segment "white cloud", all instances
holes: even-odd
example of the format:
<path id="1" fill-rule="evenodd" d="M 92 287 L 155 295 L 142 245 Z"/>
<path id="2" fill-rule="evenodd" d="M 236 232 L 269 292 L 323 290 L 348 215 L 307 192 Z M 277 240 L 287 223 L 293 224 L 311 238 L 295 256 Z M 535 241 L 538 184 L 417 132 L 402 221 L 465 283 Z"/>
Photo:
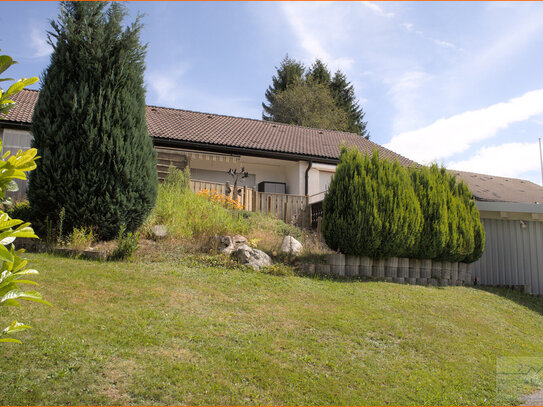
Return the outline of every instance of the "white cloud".
<path id="1" fill-rule="evenodd" d="M 536 115 L 543 114 L 543 89 L 526 93 L 520 97 L 514 98 L 504 103 L 500 103 L 478 110 L 465 112 L 446 119 L 441 119 L 424 128 L 395 135 L 386 147 L 421 163 L 427 163 L 435 160 L 439 161 L 465 151 L 474 143 L 489 139 L 495 136 L 499 130 L 506 128 L 513 123 L 527 120 Z"/>
<path id="2" fill-rule="evenodd" d="M 30 31 L 30 44 L 34 52 L 33 57 L 39 58 L 47 56 L 51 54 L 53 50 L 50 44 L 48 44 L 46 30 L 40 27 L 36 27 L 34 24 Z"/>
<path id="3" fill-rule="evenodd" d="M 396 114 L 393 120 L 393 128 L 396 133 L 403 129 L 416 128 L 422 123 L 420 108 L 421 104 L 421 94 L 420 90 L 431 77 L 426 72 L 418 71 L 411 71 L 405 73 L 395 80 L 391 81 L 391 85 L 388 94 L 392 98 L 392 102 L 396 110 Z"/>
<path id="4" fill-rule="evenodd" d="M 364 1 L 360 3 L 366 7 L 373 11 L 375 13 L 379 15 L 387 18 L 391 18 L 395 16 L 395 14 L 390 12 L 385 12 L 382 7 L 370 1 Z"/>
<path id="5" fill-rule="evenodd" d="M 533 143 L 507 143 L 495 146 L 481 148 L 472 156 L 465 160 L 452 162 L 448 163 L 447 167 L 452 169 L 506 177 L 523 178 L 530 172 L 536 172 L 540 170 L 540 162 L 539 147 L 537 142 Z M 540 178 L 535 181 L 541 183 Z"/>

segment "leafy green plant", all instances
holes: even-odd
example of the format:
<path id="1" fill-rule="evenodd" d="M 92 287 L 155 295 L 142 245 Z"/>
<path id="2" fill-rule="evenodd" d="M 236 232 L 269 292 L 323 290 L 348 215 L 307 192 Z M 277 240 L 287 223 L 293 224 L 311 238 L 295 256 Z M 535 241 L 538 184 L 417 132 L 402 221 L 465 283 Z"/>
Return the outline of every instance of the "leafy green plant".
<path id="1" fill-rule="evenodd" d="M 10 99 L 13 95 L 21 91 L 25 87 L 31 85 L 35 83 L 39 80 L 37 77 L 33 77 L 29 78 L 24 78 L 20 79 L 14 83 L 5 91 L 0 87 L 0 114 L 7 114 L 10 109 L 14 107 L 15 102 Z M 4 55 L 0 55 L 0 74 L 1 74 L 17 62 L 13 60 L 10 56 Z M 0 82 L 7 81 L 14 81 L 10 78 L 1 78 Z"/>
<path id="2" fill-rule="evenodd" d="M 83 226 L 79 228 L 74 228 L 72 232 L 67 239 L 67 245 L 71 248 L 78 250 L 84 250 L 88 248 L 92 243 L 96 239 L 92 228 Z"/>
<path id="3" fill-rule="evenodd" d="M 10 206 L 10 207 L 6 212 L 11 218 L 20 219 L 32 219 L 31 208 L 28 201 L 20 201 L 22 202 L 17 202 Z"/>
<path id="4" fill-rule="evenodd" d="M 139 241 L 139 232 L 134 233 L 130 232 L 126 233 L 126 226 L 122 225 L 118 236 L 117 243 L 117 247 L 114 251 L 109 258 L 112 260 L 121 260 L 129 258 L 133 253 L 137 249 Z"/>
<path id="5" fill-rule="evenodd" d="M 25 250 L 15 250 L 14 243 L 17 237 L 37 238 L 30 224 L 18 219 L 13 219 L 6 213 L 0 210 L 0 259 L 2 263 L 0 267 L 0 306 L 20 306 L 19 300 L 26 300 L 44 303 L 50 305 L 47 301 L 43 300 L 41 294 L 35 291 L 23 291 L 19 284 L 31 284 L 36 285 L 35 281 L 26 280 L 25 276 L 38 274 L 37 270 L 26 268 L 27 261 L 20 256 Z M 4 199 L 6 191 L 12 189 L 15 184 L 14 179 L 26 179 L 26 172 L 36 168 L 35 162 L 37 150 L 33 148 L 24 152 L 20 150 L 11 156 L 9 151 L 4 154 L 0 161 L 0 199 Z M 38 78 L 34 77 L 27 79 L 21 79 L 10 86 L 7 91 L 0 90 L 0 114 L 6 114 L 15 104 L 9 98 L 26 86 L 37 82 Z M 12 334 L 30 328 L 26 324 L 14 321 L 0 333 L 0 342 L 6 342 L 21 343 L 16 339 L 8 336 Z M 0 55 L 0 74 L 15 63 L 10 56 Z M 11 79 L 0 79 L 0 81 L 13 80 Z"/>

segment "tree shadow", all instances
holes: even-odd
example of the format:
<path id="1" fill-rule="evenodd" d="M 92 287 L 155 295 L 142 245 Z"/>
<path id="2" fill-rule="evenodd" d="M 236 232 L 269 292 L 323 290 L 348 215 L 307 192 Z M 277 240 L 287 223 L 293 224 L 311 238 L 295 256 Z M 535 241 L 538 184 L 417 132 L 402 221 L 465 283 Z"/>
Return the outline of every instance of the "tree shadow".
<path id="1" fill-rule="evenodd" d="M 539 296 L 523 293 L 518 290 L 510 288 L 497 287 L 485 286 L 474 286 L 473 288 L 497 295 L 507 299 L 527 308 L 542 315 L 543 315 L 543 296 Z"/>

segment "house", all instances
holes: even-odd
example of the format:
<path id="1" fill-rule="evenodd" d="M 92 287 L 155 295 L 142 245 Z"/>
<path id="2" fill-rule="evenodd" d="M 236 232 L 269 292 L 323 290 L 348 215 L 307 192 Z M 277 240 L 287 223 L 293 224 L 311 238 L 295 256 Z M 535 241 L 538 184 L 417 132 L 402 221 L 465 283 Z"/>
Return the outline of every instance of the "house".
<path id="1" fill-rule="evenodd" d="M 232 178 L 226 174 L 229 169 L 244 167 L 249 174 L 244 183 L 248 188 L 268 188 L 268 192 L 281 192 L 285 194 L 311 196 L 318 200 L 319 194 L 326 190 L 338 161 L 341 145 L 356 146 L 360 150 L 370 153 L 376 148 L 382 156 L 398 160 L 405 165 L 415 165 L 412 161 L 356 134 L 337 131 L 315 129 L 272 122 L 153 106 L 147 106 L 147 125 L 157 151 L 159 178 L 164 178 L 171 160 L 179 166 L 189 165 L 192 179 L 218 183 L 232 182 Z M 12 98 L 17 104 L 0 123 L 0 134 L 4 143 L 3 150 L 30 147 L 31 135 L 29 131 L 33 108 L 40 92 L 32 90 L 23 90 Z"/>
<path id="2" fill-rule="evenodd" d="M 232 179 L 226 174 L 229 169 L 244 167 L 249 175 L 245 181 L 246 187 L 265 190 L 269 195 L 303 197 L 312 207 L 314 215 L 318 215 L 319 207 L 339 159 L 340 145 L 355 146 L 361 151 L 370 153 L 376 148 L 382 157 L 394 159 L 407 166 L 418 164 L 373 142 L 351 133 L 302 127 L 250 119 L 153 106 L 147 106 L 147 125 L 157 151 L 159 178 L 164 178 L 171 162 L 179 168 L 189 165 L 192 180 L 223 184 Z M 482 258 L 474 264 L 474 274 L 481 284 L 494 285 L 521 286 L 531 294 L 543 294 L 543 187 L 525 180 L 450 170 L 460 179 L 467 183 L 473 193 L 486 233 L 486 248 Z M 33 108 L 40 92 L 32 90 L 24 90 L 13 97 L 17 104 L 0 123 L 3 151 L 29 148 L 31 140 L 30 127 Z M 281 211 L 284 201 L 274 201 Z M 20 183 L 22 192 L 26 187 Z"/>

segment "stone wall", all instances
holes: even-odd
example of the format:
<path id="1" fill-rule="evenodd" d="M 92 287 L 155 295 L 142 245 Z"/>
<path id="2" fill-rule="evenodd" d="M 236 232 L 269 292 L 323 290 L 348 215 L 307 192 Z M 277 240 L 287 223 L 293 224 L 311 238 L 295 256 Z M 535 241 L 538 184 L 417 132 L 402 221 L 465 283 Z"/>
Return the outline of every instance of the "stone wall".
<path id="1" fill-rule="evenodd" d="M 430 260 L 409 259 L 396 257 L 385 260 L 374 260 L 370 258 L 340 254 L 331 254 L 326 256 L 326 264 L 306 264 L 302 267 L 307 273 L 329 276 L 349 278 L 357 277 L 405 284 L 418 285 L 446 286 L 453 285 L 473 285 L 473 278 L 470 264 L 457 262 L 441 262 Z"/>

